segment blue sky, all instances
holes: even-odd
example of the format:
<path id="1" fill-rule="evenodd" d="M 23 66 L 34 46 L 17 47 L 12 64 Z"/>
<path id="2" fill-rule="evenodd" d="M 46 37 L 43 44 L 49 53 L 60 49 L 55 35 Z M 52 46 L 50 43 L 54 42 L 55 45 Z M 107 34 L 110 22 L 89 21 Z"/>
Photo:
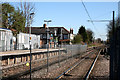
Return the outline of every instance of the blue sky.
<path id="1" fill-rule="evenodd" d="M 77 34 L 78 30 L 81 25 L 84 25 L 86 29 L 90 29 L 94 32 L 94 36 L 97 38 L 102 38 L 104 41 L 106 38 L 106 36 L 103 36 L 107 34 L 107 26 L 105 26 L 109 23 L 107 22 L 94 22 L 95 26 L 95 27 L 90 23 L 92 22 L 88 22 L 89 18 L 81 2 L 33 2 L 35 5 L 36 10 L 35 13 L 34 21 L 32 25 L 34 27 L 40 27 L 44 24 L 44 20 L 49 20 L 49 19 L 53 21 L 50 24 L 49 22 L 49 26 L 58 27 L 62 27 L 60 26 L 64 27 L 69 30 L 71 28 L 73 28 L 74 32 L 74 34 Z M 113 10 L 115 11 L 115 15 L 117 18 L 118 12 L 118 3 L 116 2 L 86 2 L 84 3 L 90 15 L 93 20 L 112 20 L 112 12 Z M 11 4 L 15 6 L 16 6 L 19 4 L 17 3 L 12 2 Z"/>

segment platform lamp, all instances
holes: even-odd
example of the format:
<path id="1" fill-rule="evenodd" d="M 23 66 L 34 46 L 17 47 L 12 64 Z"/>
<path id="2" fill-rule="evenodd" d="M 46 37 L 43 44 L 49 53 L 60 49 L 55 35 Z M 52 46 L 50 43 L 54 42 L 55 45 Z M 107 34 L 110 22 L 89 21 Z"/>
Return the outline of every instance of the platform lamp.
<path id="1" fill-rule="evenodd" d="M 29 30 L 29 43 L 30 55 L 30 80 L 31 80 L 31 71 L 32 73 L 31 68 L 31 62 L 32 58 L 31 49 L 31 25 L 34 13 L 30 13 L 30 17 Z"/>

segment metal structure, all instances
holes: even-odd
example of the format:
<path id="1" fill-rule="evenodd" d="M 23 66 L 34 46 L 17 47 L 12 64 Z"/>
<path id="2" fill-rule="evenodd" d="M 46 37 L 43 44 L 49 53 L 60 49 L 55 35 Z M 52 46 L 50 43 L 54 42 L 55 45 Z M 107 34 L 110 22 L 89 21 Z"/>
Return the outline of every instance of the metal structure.
<path id="1" fill-rule="evenodd" d="M 118 3 L 118 17 L 119 21 L 118 25 L 120 26 L 120 0 Z"/>
<path id="2" fill-rule="evenodd" d="M 109 54 L 110 52 L 110 80 L 120 80 L 120 53 L 119 55 L 120 51 L 120 27 L 118 27 L 115 32 L 114 35 L 111 40 Z"/>
<path id="3" fill-rule="evenodd" d="M 110 51 L 109 49 L 110 57 L 110 80 L 120 80 L 120 53 L 119 55 L 120 51 L 120 2 L 118 2 L 118 20 L 119 22 L 116 28 L 115 27 L 114 14 L 115 14 L 113 10 L 113 26 L 112 31 L 113 35 L 110 41 Z"/>
<path id="4" fill-rule="evenodd" d="M 67 75 L 68 73 L 71 74 L 70 70 L 71 71 L 76 68 L 77 66 L 80 65 L 80 63 L 82 63 L 84 60 L 86 60 L 87 57 L 91 56 L 93 54 L 94 50 L 90 50 L 91 53 L 87 54 L 82 59 L 74 64 L 74 65 L 70 66 L 71 67 L 66 70 L 64 72 L 55 78 L 55 80 L 65 79 L 64 78 L 62 78 L 63 77 L 63 75 L 65 76 L 65 75 Z M 98 58 L 98 57 L 101 51 L 99 47 L 99 50 L 98 49 L 99 52 L 95 58 L 92 64 L 91 65 L 90 69 L 88 71 L 84 77 L 84 80 L 88 80 L 89 76 Z M 86 45 L 73 45 L 76 52 L 78 51 L 79 52 L 79 48 L 81 52 L 80 53 L 76 53 L 74 54 L 75 55 L 75 54 L 81 54 L 80 56 L 82 55 L 83 52 L 86 52 L 84 51 L 86 49 Z M 68 49 L 71 50 L 70 47 L 71 45 L 67 45 Z M 84 48 L 84 50 L 81 51 L 81 49 L 83 49 Z M 76 50 L 78 50 L 76 51 Z M 66 54 L 66 55 L 68 55 Z M 65 78 L 67 80 L 66 78 Z M 73 50 L 73 49 L 72 50 Z M 100 50 L 100 51 L 99 50 Z M 91 54 L 92 53 L 92 54 Z M 69 73 L 70 72 L 70 73 Z M 83 76 L 82 77 L 83 77 Z M 69 78 L 68 78 L 69 79 Z M 81 78 L 80 79 L 81 79 Z"/>
<path id="5" fill-rule="evenodd" d="M 61 65 L 61 62 L 66 60 L 66 64 L 68 60 L 69 61 L 71 62 L 75 57 L 80 56 L 81 56 L 86 53 L 87 47 L 87 45 L 63 45 L 61 46 L 60 46 L 56 49 L 50 50 L 49 53 L 49 61 L 50 59 L 49 66 L 50 66 L 57 63 L 59 67 L 63 67 Z M 34 56 L 38 55 L 42 55 L 42 56 L 37 58 L 37 60 L 42 61 L 45 63 L 43 64 L 38 63 L 40 64 L 38 65 L 32 65 L 34 66 L 31 70 L 32 72 L 45 68 L 47 68 L 47 65 L 45 61 L 43 60 L 47 60 L 47 56 L 44 56 L 48 54 L 48 51 L 45 50 L 44 52 L 42 51 L 41 53 L 41 51 L 36 53 L 36 50 L 34 53 L 34 51 L 32 52 L 33 60 L 32 58 L 33 64 L 36 60 Z M 11 56 L 12 55 L 8 55 L 2 56 L 3 58 L 9 60 L 9 62 L 11 58 L 12 58 L 15 60 L 13 61 L 15 65 L 17 65 L 16 59 L 17 61 L 18 59 L 16 58 L 23 57 L 21 58 L 22 60 L 25 56 L 28 57 L 30 56 L 30 53 L 26 53 L 28 54 L 22 54 L 14 55 L 14 54 Z M 14 79 L 20 76 L 21 75 L 30 74 L 30 70 L 28 69 L 26 69 L 23 73 L 21 70 L 21 73 L 17 73 L 17 71 L 14 77 L 13 75 L 8 77 L 8 79 L 12 79 L 10 78 Z M 21 61 L 21 63 L 18 63 L 19 66 L 22 62 L 23 63 L 23 61 L 19 60 Z M 52 61 L 51 61 L 52 59 L 56 59 Z M 26 61 L 24 63 L 28 62 L 28 60 Z M 14 58 L 12 57 L 13 56 L 14 56 Z M 8 59 L 9 57 L 10 59 Z M 20 68 L 22 68 L 21 66 Z"/>
<path id="6" fill-rule="evenodd" d="M 47 27 L 46 32 L 47 40 L 46 49 L 47 47 L 47 53 L 48 51 L 47 56 L 47 73 L 49 69 L 49 61 L 48 63 L 49 58 L 48 53 L 49 55 L 49 37 L 50 39 L 49 34 L 50 31 L 48 27 Z M 48 26 L 49 22 L 51 22 L 51 20 L 44 20 L 44 22 L 47 22 L 47 26 Z"/>
<path id="7" fill-rule="evenodd" d="M 12 31 L 8 29 L 4 28 L 0 28 L 0 52 L 9 51 L 15 50 L 19 50 L 22 49 L 20 50 L 29 49 L 29 34 L 20 32 L 21 33 L 17 34 L 17 37 L 14 37 Z M 31 46 L 32 44 L 31 48 L 34 49 L 40 48 L 40 35 L 37 35 L 31 34 L 31 39 L 32 37 L 31 43 L 32 41 Z"/>
<path id="8" fill-rule="evenodd" d="M 0 28 L 0 51 L 3 51 L 1 52 L 6 51 L 14 50 L 13 41 L 13 35 L 11 30 L 3 28 Z"/>
<path id="9" fill-rule="evenodd" d="M 110 22 L 112 20 L 88 20 L 88 22 Z"/>
<path id="10" fill-rule="evenodd" d="M 31 80 L 31 62 L 32 58 L 31 49 L 31 28 L 32 18 L 34 14 L 35 13 L 30 13 L 30 23 L 29 28 L 30 26 L 29 31 L 29 41 L 30 49 L 29 47 L 30 51 L 30 80 Z"/>
<path id="11" fill-rule="evenodd" d="M 29 34 L 25 33 L 21 33 L 21 31 L 18 35 L 17 33 L 17 46 L 18 44 L 17 48 L 20 49 L 29 49 L 30 48 L 29 43 Z M 31 49 L 35 49 L 40 48 L 40 35 L 37 35 L 31 34 Z"/>

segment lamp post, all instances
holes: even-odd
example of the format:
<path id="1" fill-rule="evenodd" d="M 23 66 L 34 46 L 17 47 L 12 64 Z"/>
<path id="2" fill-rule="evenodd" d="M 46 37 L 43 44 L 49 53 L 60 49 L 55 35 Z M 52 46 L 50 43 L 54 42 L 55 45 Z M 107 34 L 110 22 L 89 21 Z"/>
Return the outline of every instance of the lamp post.
<path id="1" fill-rule="evenodd" d="M 47 36 L 47 46 L 49 43 L 49 39 L 48 41 L 49 37 L 49 31 L 50 33 L 48 26 L 46 30 Z M 44 22 L 47 22 L 47 27 L 50 21 L 51 22 L 53 21 L 49 20 L 44 20 Z"/>
<path id="2" fill-rule="evenodd" d="M 30 80 L 31 80 L 31 62 L 32 58 L 31 49 L 31 24 L 34 13 L 30 13 L 30 17 L 29 30 L 29 43 L 30 55 Z"/>
<path id="3" fill-rule="evenodd" d="M 47 41 L 47 45 L 46 43 L 47 51 L 47 71 L 48 73 L 49 65 L 49 61 L 48 63 L 49 57 L 48 58 L 49 50 L 49 33 L 50 31 L 48 27 L 47 27 L 46 32 L 47 38 L 46 37 Z M 53 22 L 50 20 L 44 20 L 44 22 L 47 22 L 47 26 L 48 26 L 49 22 Z"/>

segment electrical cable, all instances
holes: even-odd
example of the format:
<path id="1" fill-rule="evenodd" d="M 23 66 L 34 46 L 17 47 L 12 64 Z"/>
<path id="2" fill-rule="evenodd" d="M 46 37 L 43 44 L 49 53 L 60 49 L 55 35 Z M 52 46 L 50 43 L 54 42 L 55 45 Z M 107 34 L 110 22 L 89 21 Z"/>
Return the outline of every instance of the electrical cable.
<path id="1" fill-rule="evenodd" d="M 83 6 L 88 16 L 91 21 L 90 21 L 94 27 L 94 28 L 98 33 L 99 36 L 101 36 L 95 25 L 92 20 L 92 18 L 91 18 L 87 9 L 83 1 L 84 0 L 81 0 Z"/>

